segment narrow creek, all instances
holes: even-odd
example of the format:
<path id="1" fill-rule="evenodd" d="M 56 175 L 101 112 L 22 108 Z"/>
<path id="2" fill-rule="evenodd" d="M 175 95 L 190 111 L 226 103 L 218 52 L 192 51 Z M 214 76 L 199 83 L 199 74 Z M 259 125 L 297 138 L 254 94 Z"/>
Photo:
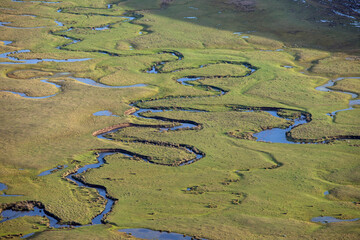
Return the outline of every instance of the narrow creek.
<path id="1" fill-rule="evenodd" d="M 123 86 L 112 86 L 103 84 L 87 78 L 80 78 L 74 77 L 70 74 L 72 73 L 64 72 L 60 72 L 62 73 L 55 73 L 54 75 L 50 76 L 42 77 L 45 78 L 49 78 L 47 79 L 40 80 L 41 82 L 53 85 L 59 89 L 61 89 L 62 86 L 58 84 L 51 82 L 49 82 L 50 79 L 55 78 L 63 78 L 61 77 L 72 79 L 76 81 L 84 84 L 90 86 L 104 88 L 121 89 L 125 88 L 144 87 L 147 85 L 143 84 L 139 84 Z M 45 96 L 36 97 L 30 96 L 29 97 L 26 93 L 4 90 L 0 90 L 0 92 L 7 92 L 15 94 L 28 99 L 43 99 L 53 97 L 59 94 L 60 92 L 59 90 L 57 93 Z"/>
<path id="2" fill-rule="evenodd" d="M 43 59 L 39 58 L 33 59 L 20 59 L 16 57 L 12 57 L 11 55 L 13 55 L 21 53 L 28 53 L 31 51 L 29 50 L 20 50 L 16 51 L 10 52 L 0 54 L 0 58 L 8 59 L 10 61 L 8 62 L 0 62 L 0 64 L 37 64 L 43 62 L 56 62 L 60 63 L 73 62 L 77 62 L 90 60 L 91 58 L 71 59 Z"/>
<path id="3" fill-rule="evenodd" d="M 295 141 L 292 139 L 287 137 L 288 133 L 295 127 L 299 126 L 308 122 L 307 118 L 303 114 L 298 118 L 293 120 L 285 118 L 286 120 L 293 121 L 293 124 L 287 128 L 281 129 L 283 128 L 274 128 L 266 130 L 253 134 L 254 137 L 256 137 L 256 141 L 268 142 L 273 143 L 299 144 L 306 143 L 304 142 Z M 341 77 L 334 80 L 330 80 L 325 84 L 321 86 L 315 88 L 316 90 L 326 92 L 336 92 L 343 93 L 351 95 L 351 99 L 349 101 L 349 108 L 339 110 L 326 114 L 332 118 L 339 112 L 353 110 L 355 105 L 360 105 L 360 99 L 355 99 L 359 97 L 358 94 L 353 93 L 339 90 L 334 90 L 329 88 L 336 84 L 336 82 L 346 79 L 360 79 L 360 77 Z M 277 111 L 265 111 L 275 117 L 280 118 L 284 117 L 278 115 Z M 318 142 L 306 142 L 309 144 L 314 144 L 325 143 L 328 141 L 322 141 Z M 338 140 L 347 139 L 346 137 L 342 138 L 338 138 Z"/>
<path id="4" fill-rule="evenodd" d="M 91 169 L 93 169 L 101 167 L 105 162 L 105 157 L 114 154 L 118 152 L 99 152 L 97 158 L 98 163 L 86 165 L 83 167 L 79 169 L 74 173 L 67 176 L 66 178 L 76 183 L 79 187 L 83 187 L 96 189 L 100 196 L 101 195 L 105 200 L 106 198 L 106 204 L 104 210 L 98 215 L 94 218 L 92 219 L 91 224 L 101 224 L 104 216 L 111 211 L 112 207 L 114 204 L 116 199 L 113 198 L 109 196 L 108 195 L 105 187 L 102 186 L 89 184 L 84 182 L 79 178 L 76 176 L 83 173 Z"/>
<path id="5" fill-rule="evenodd" d="M 324 224 L 330 223 L 341 222 L 351 222 L 360 220 L 360 218 L 348 219 L 339 219 L 334 217 L 328 216 L 322 216 L 320 217 L 315 217 L 311 219 L 312 222 L 316 222 Z"/>
<path id="6" fill-rule="evenodd" d="M 57 95 L 57 93 L 51 95 L 38 97 L 29 96 L 25 93 L 19 92 L 10 91 L 2 90 L 0 92 L 7 92 L 15 94 L 20 96 L 24 98 L 35 99 L 43 99 L 53 97 Z M 62 87 L 61 86 L 57 84 L 50 82 L 46 79 L 40 81 L 42 82 L 54 85 L 55 86 L 58 88 Z"/>
<path id="7" fill-rule="evenodd" d="M 315 89 L 319 91 L 328 92 L 336 92 L 343 93 L 351 95 L 351 99 L 349 101 L 349 108 L 339 110 L 326 114 L 332 118 L 336 115 L 336 113 L 343 111 L 347 111 L 352 110 L 354 109 L 353 105 L 360 105 L 360 99 L 355 99 L 359 97 L 358 94 L 357 94 L 350 92 L 343 91 L 330 89 L 330 87 L 333 87 L 336 83 L 337 82 L 346 79 L 360 79 L 360 77 L 342 77 L 332 80 L 329 81 L 325 84 L 316 88 Z"/>
<path id="8" fill-rule="evenodd" d="M 289 139 L 288 140 L 287 133 L 293 128 L 300 125 L 304 124 L 308 122 L 305 116 L 301 115 L 302 116 L 298 118 L 293 120 L 294 122 L 292 125 L 287 128 L 281 129 L 283 128 L 274 128 L 266 130 L 264 130 L 258 133 L 255 133 L 253 136 L 257 138 L 256 142 L 257 141 L 269 142 L 274 143 L 298 144 L 301 144 L 301 142 L 296 142 Z M 277 111 L 273 111 L 269 110 L 270 111 L 265 111 L 267 112 L 273 116 L 279 118 L 283 118 L 278 115 Z M 292 121 L 292 119 L 285 119 L 288 120 Z"/>
<path id="9" fill-rule="evenodd" d="M 168 232 L 156 231 L 148 229 L 121 229 L 120 232 L 124 232 L 133 236 L 137 238 L 146 239 L 168 240 L 193 240 L 195 239 L 194 237 L 186 236 L 182 234 Z M 203 238 L 195 238 L 197 239 L 202 240 L 207 240 Z"/>

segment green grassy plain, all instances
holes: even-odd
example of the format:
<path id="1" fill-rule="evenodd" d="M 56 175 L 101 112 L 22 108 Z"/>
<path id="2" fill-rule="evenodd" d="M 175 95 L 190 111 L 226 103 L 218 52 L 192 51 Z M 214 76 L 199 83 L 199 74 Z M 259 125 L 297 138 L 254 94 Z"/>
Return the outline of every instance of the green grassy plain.
<path id="1" fill-rule="evenodd" d="M 13 55 L 22 59 L 41 58 L 92 58 L 88 61 L 72 63 L 43 62 L 38 64 L 0 65 L 0 90 L 23 92 L 30 96 L 45 96 L 57 93 L 55 97 L 40 99 L 26 99 L 11 93 L 0 92 L 0 150 L 0 181 L 9 187 L 1 193 L 24 195 L 16 197 L 0 197 L 0 203 L 34 200 L 42 202 L 47 210 L 67 222 L 87 224 L 103 209 L 104 201 L 93 189 L 81 188 L 65 179 L 63 175 L 79 166 L 96 162 L 95 149 L 122 149 L 149 157 L 155 162 L 169 166 L 148 163 L 116 154 L 107 157 L 104 167 L 91 170 L 83 175 L 86 182 L 106 187 L 109 195 L 117 199 L 113 209 L 106 219 L 107 224 L 70 229 L 50 229 L 41 217 L 26 217 L 0 223 L 0 238 L 36 232 L 32 239 L 135 239 L 116 230 L 124 228 L 148 228 L 213 239 L 357 239 L 360 235 L 359 221 L 325 224 L 310 222 L 312 217 L 327 216 L 348 219 L 360 217 L 360 193 L 359 140 L 334 141 L 329 144 L 286 144 L 255 142 L 248 135 L 270 128 L 287 126 L 291 123 L 262 111 L 242 112 L 242 108 L 279 108 L 279 114 L 290 118 L 302 112 L 311 114 L 311 121 L 290 131 L 293 138 L 314 142 L 339 136 L 360 136 L 359 109 L 338 113 L 332 120 L 326 113 L 347 108 L 351 96 L 341 93 L 316 91 L 316 87 L 338 77 L 360 77 L 359 29 L 349 25 L 349 20 L 312 5 L 306 7 L 299 2 L 280 0 L 272 1 L 258 0 L 254 12 L 241 11 L 219 0 L 175 1 L 163 8 L 158 0 L 109 1 L 105 0 L 64 0 L 60 3 L 18 2 L 5 0 L 0 3 L 0 21 L 11 22 L 8 26 L 22 27 L 27 29 L 0 27 L 0 41 L 14 41 L 8 45 L 0 44 L 1 53 L 27 49 L 32 52 Z M 135 107 L 148 108 L 197 109 L 207 112 L 170 111 L 157 113 L 143 113 L 144 116 L 193 121 L 201 125 L 199 129 L 160 132 L 158 128 L 147 125 L 171 125 L 170 121 L 137 118 L 124 112 L 132 108 L 129 104 L 138 101 Z M 66 75 L 49 78 L 51 82 L 61 85 L 60 89 L 40 81 L 56 74 L 66 72 L 75 77 L 89 78 L 107 85 L 120 86 L 144 83 L 146 87 L 114 89 L 92 87 L 79 82 Z M 121 123 L 134 123 L 145 127 L 125 127 L 110 135 L 115 141 L 99 139 L 92 135 L 95 131 Z M 358 78 L 339 81 L 332 89 L 360 93 Z M 205 157 L 189 165 L 175 166 L 180 162 L 193 158 L 194 154 L 176 146 L 189 145 L 205 153 Z M 175 80 L 190 76 L 202 76 L 190 86 L 183 86 Z M 36 175 L 59 165 L 69 166 L 43 178 Z M 108 110 L 118 117 L 93 116 L 94 112 Z M 139 143 L 131 140 L 171 143 L 167 146 Z M 257 68 L 256 72 L 248 76 L 244 62 Z M 158 75 L 145 72 L 158 63 Z M 208 86 L 220 88 L 228 92 L 222 96 Z M 324 18 L 337 22 L 334 26 L 319 21 Z M 91 28 L 106 26 L 110 28 L 99 32 Z M 181 53 L 183 57 L 180 61 L 172 52 Z M 65 46 L 73 41 L 62 36 L 82 41 Z M 136 16 L 135 20 L 129 21 L 123 16 Z M 61 21 L 66 26 L 58 26 L 53 20 Z"/>

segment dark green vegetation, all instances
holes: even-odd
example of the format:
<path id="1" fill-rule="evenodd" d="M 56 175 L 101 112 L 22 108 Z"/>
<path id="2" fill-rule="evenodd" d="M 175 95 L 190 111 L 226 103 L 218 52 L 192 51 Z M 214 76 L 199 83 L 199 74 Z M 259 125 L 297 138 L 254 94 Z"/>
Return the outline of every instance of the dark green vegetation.
<path id="1" fill-rule="evenodd" d="M 252 134 L 269 128 L 289 126 L 290 121 L 276 118 L 265 112 L 242 112 L 246 108 L 264 108 L 281 109 L 280 115 L 293 118 L 301 113 L 309 113 L 312 121 L 291 131 L 292 138 L 314 141 L 340 136 L 360 136 L 359 109 L 338 113 L 333 120 L 326 113 L 347 108 L 350 96 L 345 94 L 320 92 L 314 89 L 332 78 L 360 76 L 359 29 L 349 24 L 354 20 L 332 14 L 329 8 L 318 8 L 313 0 L 309 6 L 289 0 L 259 1 L 246 6 L 227 0 L 196 1 L 174 0 L 167 4 L 154 0 L 107 1 L 103 0 L 64 0 L 56 4 L 2 1 L 0 6 L 0 21 L 19 27 L 45 27 L 25 29 L 0 27 L 1 40 L 14 41 L 8 45 L 0 45 L 1 53 L 30 48 L 30 53 L 16 54 L 20 59 L 41 58 L 92 58 L 88 61 L 72 63 L 45 62 L 31 65 L 0 65 L 0 90 L 23 92 L 30 96 L 45 96 L 58 93 L 55 97 L 43 99 L 26 99 L 10 93 L 0 92 L 1 112 L 1 141 L 0 182 L 7 185 L 6 194 L 22 194 L 17 197 L 0 197 L 1 204 L 33 200 L 42 202 L 47 210 L 66 222 L 87 224 L 103 209 L 104 201 L 93 189 L 81 188 L 64 179 L 65 175 L 80 166 L 95 162 L 95 149 L 122 149 L 148 157 L 158 164 L 146 163 L 138 158 L 130 158 L 117 154 L 106 158 L 108 164 L 83 174 L 84 181 L 106 187 L 110 196 L 118 199 L 106 220 L 107 224 L 73 229 L 48 229 L 47 220 L 37 217 L 27 217 L 0 223 L 0 237 L 38 232 L 32 238 L 45 239 L 125 239 L 129 237 L 116 231 L 121 228 L 148 228 L 199 236 L 209 239 L 277 239 L 285 236 L 291 239 L 358 239 L 360 222 L 347 222 L 322 225 L 310 221 L 312 217 L 327 216 L 348 219 L 359 217 L 360 187 L 359 140 L 334 141 L 329 144 L 308 145 L 265 143 L 253 141 Z M 49 81 L 62 85 L 60 89 L 40 81 L 62 71 L 113 86 L 146 83 L 147 87 L 119 89 L 98 88 L 82 84 L 69 77 L 56 76 Z M 169 111 L 142 115 L 174 120 L 175 122 L 138 118 L 129 114 L 132 101 L 142 108 L 199 109 L 207 112 Z M 97 139 L 93 132 L 121 123 L 133 123 L 111 134 L 113 141 Z M 186 120 L 198 123 L 198 128 L 159 132 L 159 126 L 177 125 L 176 120 Z M 359 79 L 346 79 L 337 83 L 333 89 L 359 93 Z M 190 165 L 176 166 L 194 156 L 183 145 L 191 146 L 206 154 L 204 158 Z M 176 82 L 180 77 L 202 76 L 200 80 L 191 82 L 192 86 L 185 86 Z M 58 165 L 69 166 L 43 178 L 36 175 Z M 94 111 L 109 110 L 119 117 L 93 116 Z M 257 68 L 256 72 L 248 76 L 243 63 L 248 63 Z M 159 74 L 146 73 L 155 65 Z M 99 31 L 91 29 L 108 25 L 109 29 Z M 221 97 L 214 87 L 228 92 Z M 53 20 L 61 21 L 66 26 L 58 26 Z M 137 18 L 131 22 L 121 16 Z M 81 42 L 67 45 L 77 38 Z"/>

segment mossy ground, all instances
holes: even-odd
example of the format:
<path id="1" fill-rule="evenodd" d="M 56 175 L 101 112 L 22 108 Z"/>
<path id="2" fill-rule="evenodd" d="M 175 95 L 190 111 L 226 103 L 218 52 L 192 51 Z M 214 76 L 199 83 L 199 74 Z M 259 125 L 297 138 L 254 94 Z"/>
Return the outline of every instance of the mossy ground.
<path id="1" fill-rule="evenodd" d="M 292 130 L 292 138 L 316 140 L 342 135 L 360 136 L 359 109 L 338 113 L 333 120 L 325 113 L 348 108 L 349 94 L 317 92 L 316 87 L 338 77 L 359 77 L 359 30 L 349 25 L 349 19 L 328 15 L 328 10 L 304 6 L 297 2 L 281 0 L 269 1 L 257 0 L 257 9 L 253 12 L 238 11 L 218 0 L 204 1 L 175 1 L 166 8 L 160 8 L 160 1 L 82 1 L 65 0 L 57 4 L 12 2 L 7 0 L 1 2 L 1 21 L 10 21 L 9 26 L 42 28 L 21 29 L 0 27 L 1 40 L 14 41 L 9 45 L 0 45 L 1 53 L 24 49 L 32 52 L 18 54 L 18 58 L 92 58 L 88 61 L 72 63 L 45 62 L 34 65 L 0 65 L 0 89 L 25 93 L 31 96 L 43 96 L 58 93 L 55 97 L 44 99 L 25 99 L 10 93 L 0 92 L 1 112 L 1 141 L 0 182 L 9 186 L 5 193 L 25 195 L 20 197 L 0 197 L 1 203 L 29 200 L 41 201 L 49 211 L 66 221 L 73 221 L 86 224 L 103 209 L 103 201 L 94 190 L 80 188 L 62 178 L 62 174 L 78 166 L 95 162 L 94 149 L 119 148 L 152 157 L 161 163 L 171 164 L 194 156 L 181 148 L 165 147 L 122 141 L 132 139 L 191 145 L 205 153 L 205 157 L 193 164 L 179 167 L 154 165 L 116 154 L 106 158 L 107 164 L 83 175 L 87 182 L 107 187 L 109 195 L 119 199 L 107 219 L 108 225 L 93 226 L 74 229 L 57 229 L 41 232 L 46 228 L 38 218 L 22 218 L 0 224 L 1 236 L 38 232 L 32 238 L 45 239 L 125 239 L 129 237 L 115 231 L 120 228 L 147 228 L 171 231 L 213 239 L 277 239 L 285 236 L 291 239 L 355 239 L 359 237 L 359 222 L 347 222 L 324 225 L 310 222 L 311 218 L 323 215 L 346 219 L 359 217 L 359 182 L 359 140 L 335 141 L 330 144 L 298 145 L 263 143 L 236 138 L 262 129 L 288 126 L 288 122 L 261 111 L 249 112 L 238 111 L 244 107 L 259 108 L 263 107 L 282 108 L 282 115 L 288 117 L 305 111 L 312 115 L 312 121 Z M 157 99 L 138 103 L 138 107 L 150 107 L 200 109 L 209 112 L 186 112 L 178 111 L 144 114 L 144 115 L 194 121 L 202 125 L 202 129 L 160 132 L 154 127 L 134 127 L 124 128 L 113 134 L 114 141 L 100 140 L 92 136 L 93 132 L 119 123 L 154 124 L 170 124 L 154 120 L 138 119 L 123 113 L 131 108 L 129 102 Z M 55 73 L 68 72 L 73 76 L 89 78 L 108 85 L 128 85 L 146 83 L 147 87 L 119 89 L 96 88 L 82 84 L 66 76 L 50 79 L 62 89 L 40 81 Z M 347 79 L 336 83 L 334 89 L 359 93 L 359 79 Z M 175 80 L 188 76 L 203 76 L 191 86 L 181 85 Z M 36 176 L 41 172 L 52 168 L 61 164 L 69 167 L 44 177 Z M 99 110 L 110 110 L 119 117 L 101 117 L 91 115 Z M 152 66 L 162 62 L 158 75 L 146 73 Z M 256 67 L 257 71 L 248 77 L 244 61 Z M 217 92 L 205 86 L 214 86 L 229 92 L 216 98 Z M 324 16 L 339 24 L 333 26 L 319 22 Z M 75 44 L 64 46 L 72 41 L 61 36 L 82 40 Z M 91 28 L 109 25 L 110 29 L 98 31 Z M 137 16 L 137 20 L 129 21 L 119 16 Z M 184 57 L 180 60 L 169 52 L 180 52 Z M 64 27 L 58 26 L 53 20 L 64 22 Z M 294 66 L 290 70 L 282 66 Z M 106 51 L 112 56 L 98 52 Z M 324 196 L 326 189 L 331 194 Z M 240 36 L 233 32 L 244 32 Z M 38 17 L 20 15 L 32 14 Z M 73 30 L 64 32 L 70 26 Z"/>

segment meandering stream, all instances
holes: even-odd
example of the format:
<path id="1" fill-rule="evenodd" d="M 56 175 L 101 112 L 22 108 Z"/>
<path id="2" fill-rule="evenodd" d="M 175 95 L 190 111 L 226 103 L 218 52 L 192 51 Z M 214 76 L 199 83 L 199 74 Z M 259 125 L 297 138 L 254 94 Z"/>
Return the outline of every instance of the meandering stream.
<path id="1" fill-rule="evenodd" d="M 9 60 L 9 62 L 0 62 L 0 64 L 37 64 L 43 62 L 56 62 L 60 63 L 67 62 L 77 62 L 90 60 L 91 58 L 71 59 L 43 59 L 39 58 L 33 59 L 20 59 L 16 57 L 12 57 L 11 55 L 22 53 L 28 53 L 31 51 L 29 50 L 19 50 L 17 51 L 9 52 L 0 54 L 0 58 L 5 58 Z"/>
<path id="2" fill-rule="evenodd" d="M 337 82 L 346 79 L 360 79 L 360 77 L 342 77 L 332 80 L 329 81 L 325 84 L 316 88 L 316 90 L 317 90 L 325 92 L 336 92 L 343 93 L 351 95 L 351 98 L 349 102 L 349 108 L 338 110 L 335 111 L 327 114 L 328 115 L 332 118 L 336 115 L 337 112 L 352 110 L 354 109 L 353 106 L 356 105 L 360 105 L 360 99 L 355 99 L 359 97 L 357 93 L 356 95 L 355 93 L 338 90 L 334 90 L 329 88 L 329 87 L 333 87 L 336 83 Z"/>
<path id="3" fill-rule="evenodd" d="M 300 115 L 302 116 L 296 119 L 295 119 L 293 124 L 287 128 L 271 128 L 273 129 L 264 130 L 258 133 L 255 133 L 253 136 L 257 138 L 257 141 L 269 142 L 274 143 L 298 144 L 302 143 L 289 140 L 287 137 L 287 132 L 291 131 L 291 129 L 297 126 L 307 123 L 306 117 L 304 115 Z M 267 112 L 273 116 L 279 118 L 283 118 L 278 115 L 277 111 L 265 111 Z M 293 119 L 286 119 L 291 121 Z"/>

